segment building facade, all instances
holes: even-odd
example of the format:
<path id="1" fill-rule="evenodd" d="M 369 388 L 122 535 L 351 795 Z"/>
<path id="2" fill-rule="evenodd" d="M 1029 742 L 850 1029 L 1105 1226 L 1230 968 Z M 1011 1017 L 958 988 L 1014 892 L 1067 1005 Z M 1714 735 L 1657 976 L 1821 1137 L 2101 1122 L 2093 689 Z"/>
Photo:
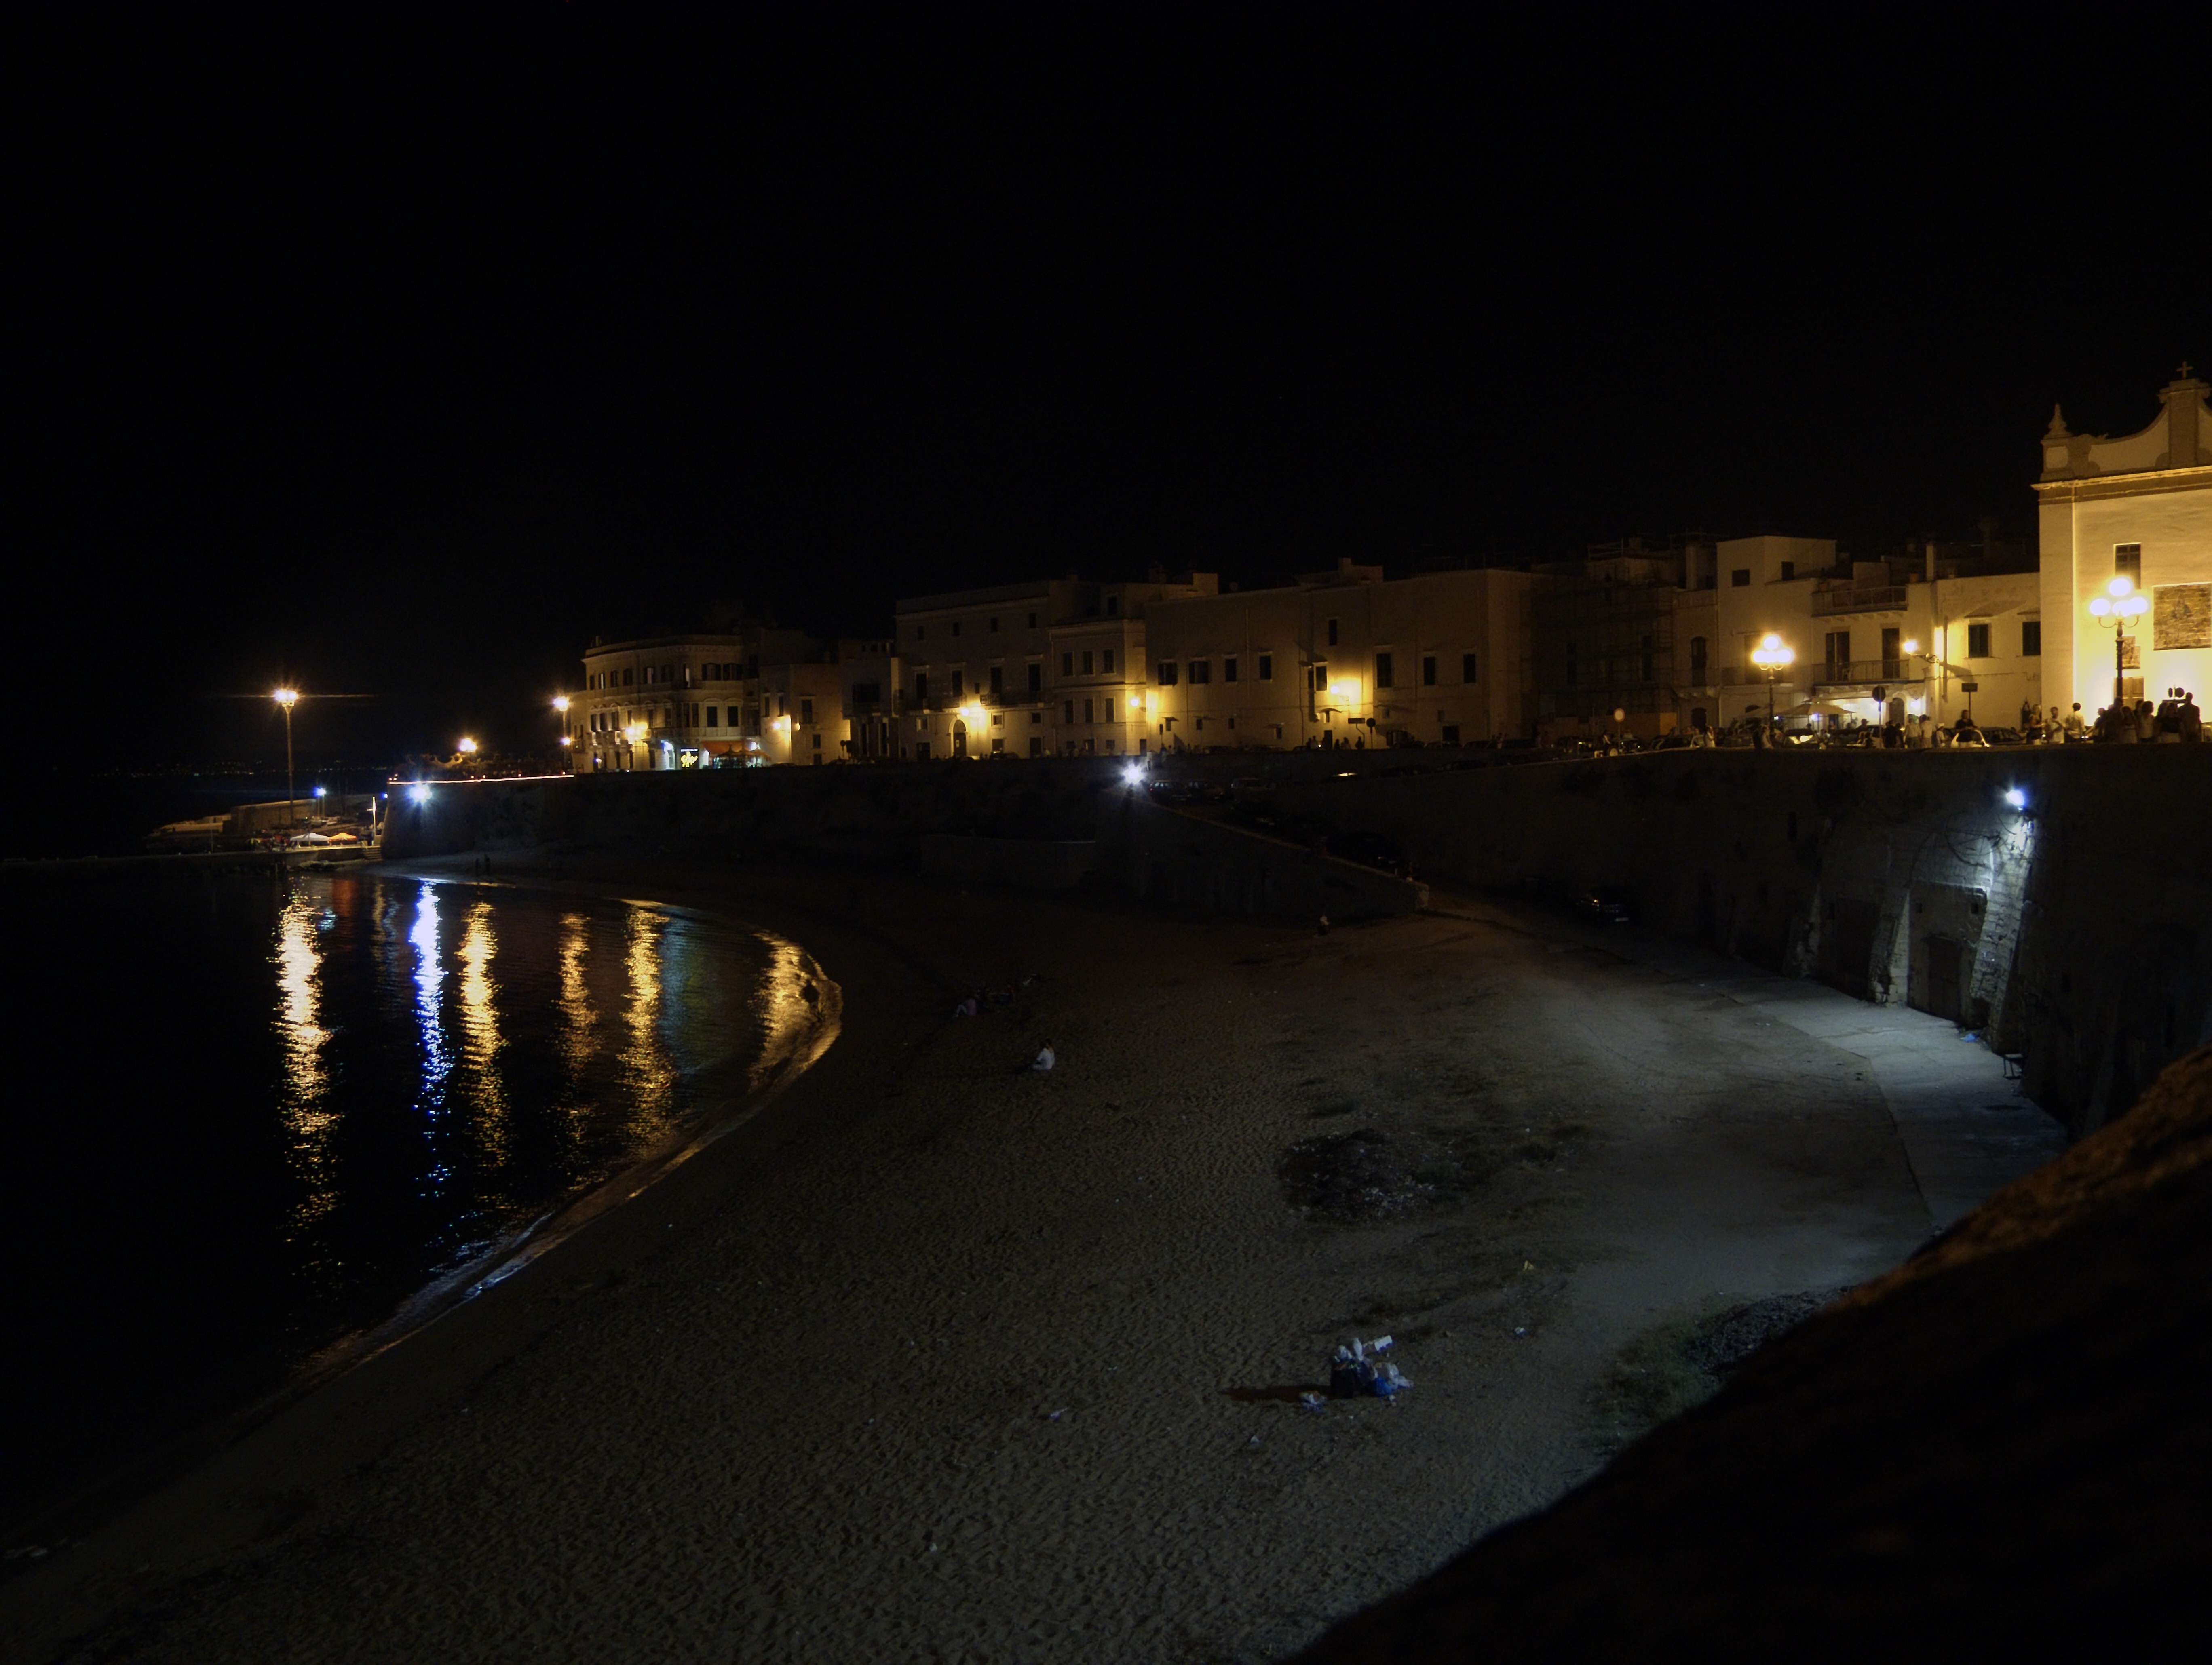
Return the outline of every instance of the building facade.
<path id="1" fill-rule="evenodd" d="M 902 709 L 892 715 L 898 758 L 916 760 L 961 757 L 1128 754 L 1148 749 L 1150 699 L 1145 669 L 1147 614 L 1167 603 L 1213 593 L 1214 575 L 1197 573 L 1135 583 L 1100 583 L 1073 577 L 901 600 L 896 605 L 894 643 Z"/>
<path id="2" fill-rule="evenodd" d="M 1164 600 L 1148 609 L 1146 621 L 1152 684 L 1144 707 L 1150 745 L 1164 749 L 1267 749 L 1403 743 L 1462 744 L 1523 735 L 1523 642 L 1530 574 L 1503 571 L 1457 571 L 1387 580 L 1381 567 L 1342 561 L 1334 572 L 1309 575 L 1292 585 Z"/>
<path id="3" fill-rule="evenodd" d="M 568 716 L 576 770 L 594 772 L 730 766 L 753 761 L 789 761 L 789 755 L 775 756 L 778 736 L 763 697 L 767 689 L 788 699 L 792 684 L 779 674 L 787 667 L 817 656 L 816 645 L 804 633 L 755 627 L 732 633 L 679 634 L 605 644 L 596 640 L 584 656 L 582 687 L 571 694 Z M 832 676 L 828 705 L 836 707 L 836 687 Z M 782 752 L 791 752 L 788 730 L 782 731 Z"/>
<path id="4" fill-rule="evenodd" d="M 2212 683 L 2212 410 L 2206 384 L 2184 365 L 2178 378 L 2160 391 L 2160 415 L 2144 430 L 2120 439 L 2071 433 L 2057 409 L 2042 440 L 2042 473 L 2035 485 L 2040 543 L 2041 605 L 2053 703 L 2081 702 L 2086 713 L 2113 703 L 2116 675 L 2124 700 L 2161 699 L 2171 687 L 2187 687 L 2203 706 Z M 2090 602 L 2110 598 L 2116 578 L 2149 601 L 2150 608 L 2118 641 L 2109 617 L 2091 613 Z"/>

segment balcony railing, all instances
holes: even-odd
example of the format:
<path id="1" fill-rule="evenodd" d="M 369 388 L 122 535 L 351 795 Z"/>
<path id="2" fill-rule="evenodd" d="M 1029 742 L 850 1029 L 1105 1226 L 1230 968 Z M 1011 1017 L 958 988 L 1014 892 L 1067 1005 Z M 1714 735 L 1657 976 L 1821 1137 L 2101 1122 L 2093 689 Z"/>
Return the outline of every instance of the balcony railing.
<path id="1" fill-rule="evenodd" d="M 1830 661 L 1819 658 L 1799 660 L 1777 671 L 1776 682 L 1783 686 L 1870 684 L 1920 679 L 1928 662 L 1923 655 L 1903 657 Z M 1722 686 L 1760 686 L 1767 681 L 1765 669 L 1755 666 L 1726 666 L 1721 673 Z"/>
<path id="2" fill-rule="evenodd" d="M 1831 616 L 1845 614 L 1901 610 L 1905 605 L 1909 587 L 1904 585 L 1852 586 L 1813 592 L 1810 608 L 1814 616 Z"/>
<path id="3" fill-rule="evenodd" d="M 1905 681 L 1913 668 L 1919 661 L 1903 657 L 1842 662 L 1814 661 L 1808 666 L 1814 685 L 1871 684 Z"/>

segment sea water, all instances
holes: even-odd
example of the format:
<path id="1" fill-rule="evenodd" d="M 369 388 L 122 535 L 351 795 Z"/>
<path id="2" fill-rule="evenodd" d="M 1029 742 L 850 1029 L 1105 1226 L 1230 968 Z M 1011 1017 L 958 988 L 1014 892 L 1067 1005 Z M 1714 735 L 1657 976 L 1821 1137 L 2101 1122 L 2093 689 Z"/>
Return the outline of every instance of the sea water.
<path id="1" fill-rule="evenodd" d="M 15 869 L 0 893 L 13 975 L 0 1132 L 6 1141 L 4 1298 L 7 1413 L 0 1522 L 12 1521 L 270 1390 L 346 1338 L 386 1324 L 421 1291 L 483 1263 L 552 1210 L 737 1105 L 811 1028 L 817 976 L 798 948 L 769 933 L 681 911 L 476 884 L 382 878 L 366 869 L 276 876 L 118 863 L 100 872 Z"/>

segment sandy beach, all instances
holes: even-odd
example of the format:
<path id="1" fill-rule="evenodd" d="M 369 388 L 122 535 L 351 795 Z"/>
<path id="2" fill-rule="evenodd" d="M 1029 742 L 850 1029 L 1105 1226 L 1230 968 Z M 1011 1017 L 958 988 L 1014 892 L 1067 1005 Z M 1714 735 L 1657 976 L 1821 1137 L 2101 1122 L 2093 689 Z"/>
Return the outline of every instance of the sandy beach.
<path id="1" fill-rule="evenodd" d="M 1822 1022 L 1875 1009 L 1723 962 L 1604 943 L 1588 925 L 1439 893 L 1428 913 L 1326 935 L 802 869 L 743 874 L 629 868 L 562 881 L 732 911 L 798 940 L 841 985 L 845 1031 L 826 1057 L 754 1122 L 496 1288 L 328 1386 L 0 1591 L 9 1657 L 96 1660 L 1257 1660 L 1276 1658 L 1574 1485 L 1680 1395 L 1680 1338 L 1741 1304 L 1855 1283 L 1896 1264 L 1938 1224 L 1875 1063 Z M 1390 1333 L 1413 1390 L 1398 1400 L 1300 1404 L 1339 1341 Z M 1991 1189 L 2057 1147 L 2026 1111 L 1946 1170 L 1949 1196 Z M 994 986 L 1014 997 L 957 1018 L 961 996 Z M 1024 1067 L 1047 1038 L 1059 1058 L 1048 1076 Z"/>

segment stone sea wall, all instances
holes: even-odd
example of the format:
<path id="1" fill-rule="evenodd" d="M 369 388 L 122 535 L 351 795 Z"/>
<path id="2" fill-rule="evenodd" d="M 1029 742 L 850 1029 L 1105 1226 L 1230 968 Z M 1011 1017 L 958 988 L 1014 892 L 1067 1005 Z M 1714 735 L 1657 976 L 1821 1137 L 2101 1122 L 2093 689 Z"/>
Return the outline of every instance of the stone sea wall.
<path id="1" fill-rule="evenodd" d="M 1409 911 L 1423 905 L 1422 888 L 1385 872 L 1154 805 L 1125 775 L 1126 759 L 1067 759 L 991 764 L 802 768 L 585 776 L 572 779 L 444 783 L 395 809 L 384 843 L 389 858 L 544 848 L 553 852 L 710 863 L 760 857 L 882 863 L 951 885 L 1057 890 L 1104 884 L 1164 905 L 1197 911 L 1311 922 L 1322 914 L 1339 921 Z"/>
<path id="2" fill-rule="evenodd" d="M 1788 974 L 1818 978 L 1873 1002 L 1908 1003 L 1952 1018 L 2022 1064 L 2027 1094 L 2080 1135 L 2124 1111 L 2166 1063 L 2212 1038 L 2212 748 L 2077 747 L 1949 753 L 1690 751 L 1590 761 L 1498 764 L 1498 754 L 1415 753 L 1252 754 L 1164 760 L 1161 771 L 1270 806 L 1281 825 L 1337 829 L 1344 846 L 1397 857 L 1412 878 L 1619 904 L 1639 923 Z M 1103 883 L 1170 906 L 1290 919 L 1355 919 L 1422 905 L 1420 885 L 1313 849 L 1162 808 L 1127 785 L 1122 759 L 1070 759 L 989 764 L 667 773 L 442 785 L 393 814 L 386 852 L 395 857 L 526 847 L 700 862 L 769 856 L 891 863 L 950 882 L 1053 889 Z"/>
<path id="3" fill-rule="evenodd" d="M 2153 746 L 1926 753 L 1698 751 L 1516 767 L 1282 779 L 1270 795 L 1284 812 L 1340 828 L 1402 856 L 1416 875 L 1482 888 L 1513 887 L 1620 904 L 1638 922 L 1788 974 L 1818 978 L 1871 1001 L 1906 1002 L 1957 1020 L 2022 1063 L 2027 1093 L 2080 1136 L 2126 1110 L 2166 1064 L 2212 1039 L 2212 748 Z"/>

